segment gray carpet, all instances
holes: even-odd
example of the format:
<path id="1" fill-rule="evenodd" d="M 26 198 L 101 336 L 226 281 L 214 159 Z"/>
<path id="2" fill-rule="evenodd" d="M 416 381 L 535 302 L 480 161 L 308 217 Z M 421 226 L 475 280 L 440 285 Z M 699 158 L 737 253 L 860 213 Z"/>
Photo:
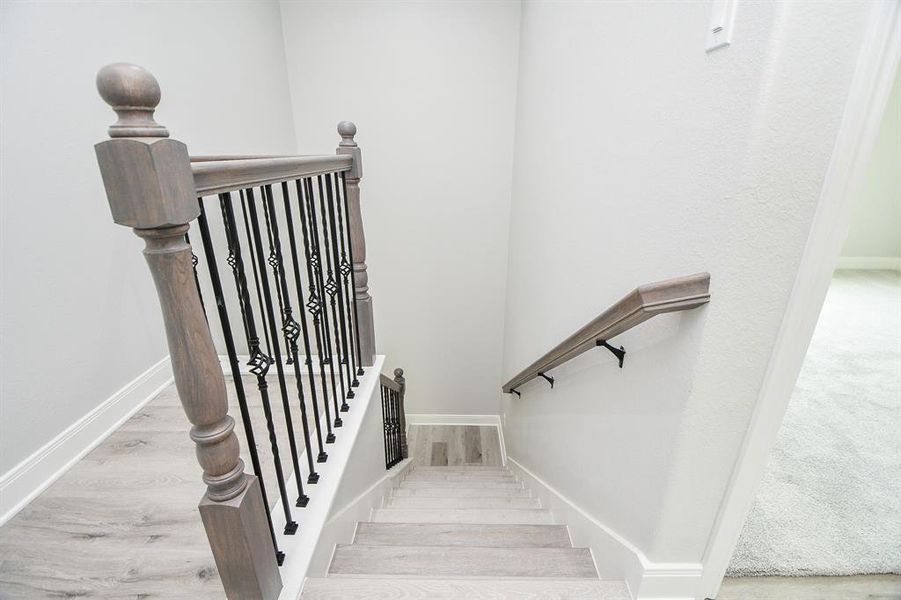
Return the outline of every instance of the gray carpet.
<path id="1" fill-rule="evenodd" d="M 835 276 L 766 471 L 728 572 L 732 576 L 763 575 L 841 575 L 901 572 L 901 273 L 889 271 L 838 271 Z"/>

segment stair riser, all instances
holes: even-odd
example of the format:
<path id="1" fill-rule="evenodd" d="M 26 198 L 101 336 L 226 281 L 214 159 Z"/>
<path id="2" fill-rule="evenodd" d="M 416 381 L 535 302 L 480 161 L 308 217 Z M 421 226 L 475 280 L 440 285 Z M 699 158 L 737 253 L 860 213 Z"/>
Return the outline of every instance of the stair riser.
<path id="1" fill-rule="evenodd" d="M 477 498 L 481 497 L 500 498 L 527 498 L 531 497 L 527 490 L 520 488 L 488 488 L 484 487 L 466 488 L 448 486 L 446 487 L 427 487 L 423 488 L 401 487 L 395 488 L 392 493 L 393 497 L 428 497 L 451 498 Z"/>
<path id="2" fill-rule="evenodd" d="M 473 481 L 454 482 L 443 480 L 412 480 L 406 479 L 400 485 L 401 488 L 419 489 L 424 488 L 433 488 L 454 489 L 467 488 L 490 489 L 507 489 L 524 490 L 522 482 L 510 481 L 487 481 L 483 482 Z"/>
<path id="3" fill-rule="evenodd" d="M 515 580 L 406 579 L 402 578 L 331 578 L 307 578 L 301 600 L 531 600 L 632 600 L 623 582 L 573 579 Z"/>
<path id="4" fill-rule="evenodd" d="M 405 497 L 395 497 L 389 499 L 385 508 L 413 508 L 430 509 L 449 508 L 453 509 L 476 508 L 494 508 L 498 509 L 513 508 L 541 508 L 538 498 L 475 498 Z"/>
<path id="5" fill-rule="evenodd" d="M 404 481 L 442 481 L 491 482 L 495 481 L 504 482 L 513 482 L 518 481 L 511 475 L 505 474 L 483 473 L 453 473 L 431 472 L 417 472 L 413 471 L 404 478 Z"/>
<path id="6" fill-rule="evenodd" d="M 566 527 L 561 525 L 487 525 L 441 524 L 377 523 L 358 523 L 354 544 L 369 545 L 413 546 L 467 546 L 490 547 L 542 547 L 571 548 L 572 546 Z"/>
<path id="7" fill-rule="evenodd" d="M 449 547 L 429 547 L 341 545 L 336 548 L 329 575 L 391 575 L 443 577 L 511 577 L 598 578 L 588 549 Z"/>
<path id="8" fill-rule="evenodd" d="M 374 509 L 371 521 L 376 522 L 417 523 L 463 523 L 486 524 L 553 524 L 553 520 L 548 510 L 522 509 L 464 509 L 460 510 L 442 509 L 384 509 Z"/>

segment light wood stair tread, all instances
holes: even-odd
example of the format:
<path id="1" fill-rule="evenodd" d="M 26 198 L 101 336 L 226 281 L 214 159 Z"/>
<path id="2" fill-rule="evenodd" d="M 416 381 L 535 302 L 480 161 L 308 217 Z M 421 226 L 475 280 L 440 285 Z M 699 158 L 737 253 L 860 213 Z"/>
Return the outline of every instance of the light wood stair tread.
<path id="1" fill-rule="evenodd" d="M 616 581 L 603 581 L 596 579 L 491 579 L 487 580 L 430 578 L 426 579 L 386 578 L 307 578 L 301 600 L 457 600 L 461 599 L 476 600 L 631 600 L 624 582 Z"/>
<path id="2" fill-rule="evenodd" d="M 474 488 L 485 489 L 489 488 L 498 489 L 524 489 L 522 482 L 511 480 L 497 480 L 475 481 L 471 480 L 457 481 L 452 481 L 437 479 L 427 480 L 429 479 L 405 479 L 398 487 L 411 489 L 428 488 L 453 489 L 464 488 Z"/>
<path id="3" fill-rule="evenodd" d="M 521 525 L 472 524 L 404 523 L 382 523 L 360 522 L 357 527 L 354 543 L 364 545 L 443 546 L 534 547 L 549 547 L 568 548 L 572 547 L 566 525 Z"/>
<path id="4" fill-rule="evenodd" d="M 408 487 L 403 486 L 395 488 L 392 492 L 392 497 L 425 497 L 458 498 L 492 497 L 497 498 L 510 497 L 531 498 L 530 492 L 524 488 L 508 487 L 491 487 L 487 486 L 473 487 L 450 486 L 444 487 L 431 486 L 427 487 Z"/>
<path id="5" fill-rule="evenodd" d="M 539 499 L 529 497 L 475 497 L 471 498 L 451 497 L 446 498 L 434 497 L 417 497 L 393 497 L 388 500 L 385 506 L 387 508 L 420 508 L 424 509 L 437 508 L 457 508 L 461 509 L 468 508 L 541 508 Z"/>
<path id="6" fill-rule="evenodd" d="M 508 467 L 484 465 L 462 465 L 440 466 L 422 466 L 418 465 L 411 468 L 411 472 L 428 472 L 432 471 L 443 472 L 472 472 L 476 471 L 485 472 L 490 472 L 494 471 L 508 473 L 513 473 Z"/>
<path id="7" fill-rule="evenodd" d="M 547 509 L 407 509 L 382 508 L 373 510 L 371 522 L 417 523 L 470 523 L 493 524 L 553 524 L 552 516 Z"/>
<path id="8" fill-rule="evenodd" d="M 588 548 L 506 548 L 463 546 L 371 546 L 355 544 L 337 546 L 329 570 L 329 575 L 396 575 L 440 577 L 520 577 L 585 578 L 598 577 Z"/>

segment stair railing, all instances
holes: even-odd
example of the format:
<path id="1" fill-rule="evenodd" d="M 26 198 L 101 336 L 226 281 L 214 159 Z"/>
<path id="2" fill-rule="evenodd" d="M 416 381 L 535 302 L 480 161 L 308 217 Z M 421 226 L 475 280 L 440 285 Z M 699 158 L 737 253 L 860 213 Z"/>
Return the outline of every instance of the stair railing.
<path id="1" fill-rule="evenodd" d="M 384 442 L 386 470 L 391 468 L 399 463 L 408 456 L 405 413 L 405 397 L 406 383 L 403 369 L 399 368 L 394 370 L 394 379 L 380 373 L 380 384 L 384 433 Z"/>
<path id="2" fill-rule="evenodd" d="M 710 301 L 709 285 L 710 273 L 700 273 L 646 284 L 638 287 L 584 326 L 547 352 L 503 385 L 501 391 L 521 396 L 520 388 L 528 382 L 539 377 L 543 379 L 553 388 L 556 380 L 548 374 L 552 369 L 595 347 L 603 347 L 615 355 L 622 369 L 626 353 L 621 345 L 618 349 L 609 343 L 610 339 L 659 314 L 696 308 Z"/>
<path id="3" fill-rule="evenodd" d="M 354 139 L 356 127 L 348 121 L 337 125 L 341 139 L 336 155 L 251 157 L 239 156 L 190 157 L 185 143 L 175 140 L 152 116 L 162 94 L 155 78 L 141 67 L 122 63 L 105 66 L 97 75 L 98 92 L 119 116 L 107 139 L 95 147 L 114 222 L 131 227 L 145 242 L 144 254 L 154 280 L 162 310 L 175 381 L 207 488 L 199 508 L 227 598 L 276 599 L 281 591 L 279 536 L 297 534 L 297 524 L 291 511 L 312 501 L 303 488 L 319 481 L 316 465 L 329 459 L 324 444 L 333 444 L 365 367 L 373 365 L 376 350 L 360 204 L 361 152 Z M 235 421 L 229 414 L 225 377 L 210 331 L 216 309 L 253 474 L 245 473 Z M 272 485 L 263 470 L 273 470 L 282 517 L 278 537 L 270 514 Z M 253 429 L 264 425 L 272 461 L 262 460 Z M 264 420 L 248 405 L 245 379 L 256 384 Z M 241 322 L 233 326 L 228 314 L 237 308 Z M 199 234 L 192 243 L 188 236 L 194 220 Z M 214 302 L 203 302 L 204 290 L 211 290 Z M 283 432 L 287 434 L 289 453 L 285 462 Z M 291 409 L 299 409 L 300 431 Z M 271 380 L 277 379 L 277 390 L 268 389 Z"/>

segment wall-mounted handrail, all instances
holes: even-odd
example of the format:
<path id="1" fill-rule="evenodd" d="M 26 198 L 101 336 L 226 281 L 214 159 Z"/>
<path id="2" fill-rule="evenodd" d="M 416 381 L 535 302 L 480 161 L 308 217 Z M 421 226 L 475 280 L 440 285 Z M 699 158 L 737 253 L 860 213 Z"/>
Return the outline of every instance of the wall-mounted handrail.
<path id="1" fill-rule="evenodd" d="M 325 155 L 255 158 L 208 157 L 213 160 L 193 160 L 191 164 L 197 196 L 203 196 L 236 191 L 247 188 L 279 183 L 322 174 L 349 171 L 353 168 L 354 156 L 347 154 Z"/>
<path id="2" fill-rule="evenodd" d="M 692 309 L 710 301 L 709 286 L 710 276 L 707 272 L 641 285 L 556 346 L 504 384 L 502 389 L 504 393 L 509 393 L 522 385 L 590 349 L 659 314 Z"/>

